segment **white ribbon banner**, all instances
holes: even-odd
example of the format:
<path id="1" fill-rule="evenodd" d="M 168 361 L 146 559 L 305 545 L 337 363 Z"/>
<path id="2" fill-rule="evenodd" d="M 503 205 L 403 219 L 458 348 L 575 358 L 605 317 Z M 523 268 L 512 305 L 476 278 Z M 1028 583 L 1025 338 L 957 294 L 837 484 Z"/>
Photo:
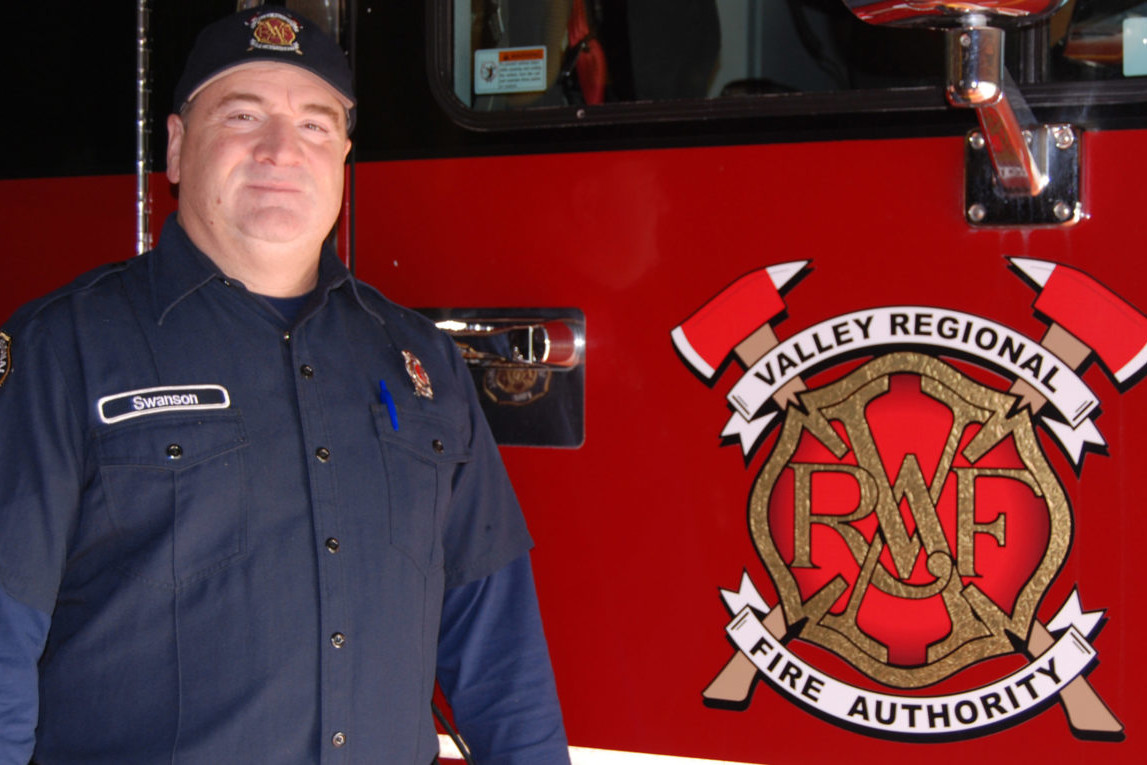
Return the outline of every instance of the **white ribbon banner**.
<path id="1" fill-rule="evenodd" d="M 734 643 L 775 689 L 818 714 L 831 717 L 843 725 L 900 736 L 963 738 L 981 734 L 983 728 L 1004 727 L 1016 723 L 1048 702 L 1095 661 L 1097 653 L 1087 640 L 1103 613 L 1083 613 L 1074 591 L 1049 624 L 1064 629 L 1062 636 L 1036 659 L 993 683 L 960 693 L 933 696 L 895 695 L 863 689 L 835 679 L 808 664 L 770 634 L 753 611 L 765 602 L 744 574 L 739 592 L 721 591 L 728 608 L 739 608 L 725 630 Z"/>
<path id="2" fill-rule="evenodd" d="M 1086 444 L 1104 445 L 1104 439 L 1089 417 L 1099 403 L 1095 395 L 1070 366 L 1034 340 L 989 319 L 958 311 L 924 306 L 888 306 L 845 314 L 820 322 L 779 343 L 745 372 L 726 397 L 735 412 L 721 435 L 739 435 L 746 455 L 777 413 L 760 414 L 773 395 L 787 383 L 842 356 L 852 355 L 872 348 L 927 347 L 978 360 L 1017 379 L 1024 380 L 1049 401 L 1064 422 L 1043 421 L 1078 464 Z"/>

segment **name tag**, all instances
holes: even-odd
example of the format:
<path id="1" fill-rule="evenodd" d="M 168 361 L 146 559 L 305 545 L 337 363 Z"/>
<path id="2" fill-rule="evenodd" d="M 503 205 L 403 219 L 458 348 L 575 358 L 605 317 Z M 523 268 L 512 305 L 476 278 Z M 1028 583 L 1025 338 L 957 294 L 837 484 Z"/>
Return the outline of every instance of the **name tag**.
<path id="1" fill-rule="evenodd" d="M 220 385 L 186 385 L 141 389 L 103 397 L 96 403 L 101 422 L 109 424 L 145 415 L 172 411 L 216 409 L 230 408 L 229 392 Z"/>

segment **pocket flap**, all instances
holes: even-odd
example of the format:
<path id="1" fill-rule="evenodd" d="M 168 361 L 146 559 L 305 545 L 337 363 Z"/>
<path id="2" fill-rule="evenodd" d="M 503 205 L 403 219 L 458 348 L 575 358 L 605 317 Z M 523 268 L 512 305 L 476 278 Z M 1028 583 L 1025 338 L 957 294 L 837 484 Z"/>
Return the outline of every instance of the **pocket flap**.
<path id="1" fill-rule="evenodd" d="M 234 409 L 226 412 L 210 413 L 162 414 L 113 426 L 97 434 L 97 449 L 102 465 L 131 465 L 179 470 L 199 463 L 229 451 L 246 446 L 247 440 L 240 413 Z"/>

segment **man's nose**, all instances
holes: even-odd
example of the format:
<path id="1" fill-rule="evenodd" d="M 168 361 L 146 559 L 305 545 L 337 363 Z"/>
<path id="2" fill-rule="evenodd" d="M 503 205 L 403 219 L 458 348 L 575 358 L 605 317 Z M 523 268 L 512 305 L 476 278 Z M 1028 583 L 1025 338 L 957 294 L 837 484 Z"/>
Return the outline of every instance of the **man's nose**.
<path id="1" fill-rule="evenodd" d="M 269 162 L 279 165 L 297 164 L 302 159 L 301 140 L 294 125 L 290 120 L 275 116 L 269 118 L 261 130 L 260 139 L 256 146 L 255 158 L 262 162 Z"/>

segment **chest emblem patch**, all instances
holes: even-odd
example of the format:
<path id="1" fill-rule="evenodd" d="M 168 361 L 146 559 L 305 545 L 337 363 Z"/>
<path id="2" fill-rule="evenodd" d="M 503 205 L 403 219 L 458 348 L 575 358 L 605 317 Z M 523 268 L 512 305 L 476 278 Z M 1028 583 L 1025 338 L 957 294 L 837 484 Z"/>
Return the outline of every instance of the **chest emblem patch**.
<path id="1" fill-rule="evenodd" d="M 103 397 L 97 401 L 98 416 L 103 423 L 110 424 L 146 415 L 175 411 L 225 409 L 230 407 L 229 393 L 222 385 L 185 385 L 140 389 Z"/>
<path id="2" fill-rule="evenodd" d="M 402 354 L 405 362 L 405 368 L 412 382 L 416 396 L 432 400 L 434 395 L 430 379 L 421 362 L 414 354 L 407 350 L 403 350 Z"/>
<path id="3" fill-rule="evenodd" d="M 1074 736 L 1086 739 L 1122 739 L 1124 727 L 1087 680 L 1098 661 L 1093 641 L 1104 624 L 1104 611 L 1084 612 L 1077 585 L 1060 605 L 1043 601 L 1068 560 L 1075 529 L 1068 494 L 1042 448 L 1044 443 L 1060 448 L 1078 478 L 1086 453 L 1106 447 L 1096 423 L 1101 403 L 1080 376 L 1094 357 L 1122 391 L 1141 378 L 1147 363 L 1147 317 L 1080 270 L 1046 261 L 1012 257 L 1010 266 L 1039 292 L 1033 308 L 1050 326 L 1038 342 L 998 322 L 958 310 L 919 305 L 884 306 L 832 317 L 781 340 L 770 326 L 785 312 L 782 294 L 804 274 L 809 260 L 773 265 L 740 278 L 670 332 L 681 359 L 711 385 L 734 356 L 746 370 L 726 396 L 732 415 L 721 433 L 727 444 L 739 444 L 747 467 L 766 442 L 770 445 L 748 493 L 748 531 L 771 586 L 759 589 L 745 567 L 737 590 L 720 590 L 730 618 L 725 634 L 737 650 L 702 694 L 708 706 L 746 710 L 758 680 L 826 721 L 866 735 L 920 742 L 972 738 L 1021 723 L 1058 699 Z"/>

